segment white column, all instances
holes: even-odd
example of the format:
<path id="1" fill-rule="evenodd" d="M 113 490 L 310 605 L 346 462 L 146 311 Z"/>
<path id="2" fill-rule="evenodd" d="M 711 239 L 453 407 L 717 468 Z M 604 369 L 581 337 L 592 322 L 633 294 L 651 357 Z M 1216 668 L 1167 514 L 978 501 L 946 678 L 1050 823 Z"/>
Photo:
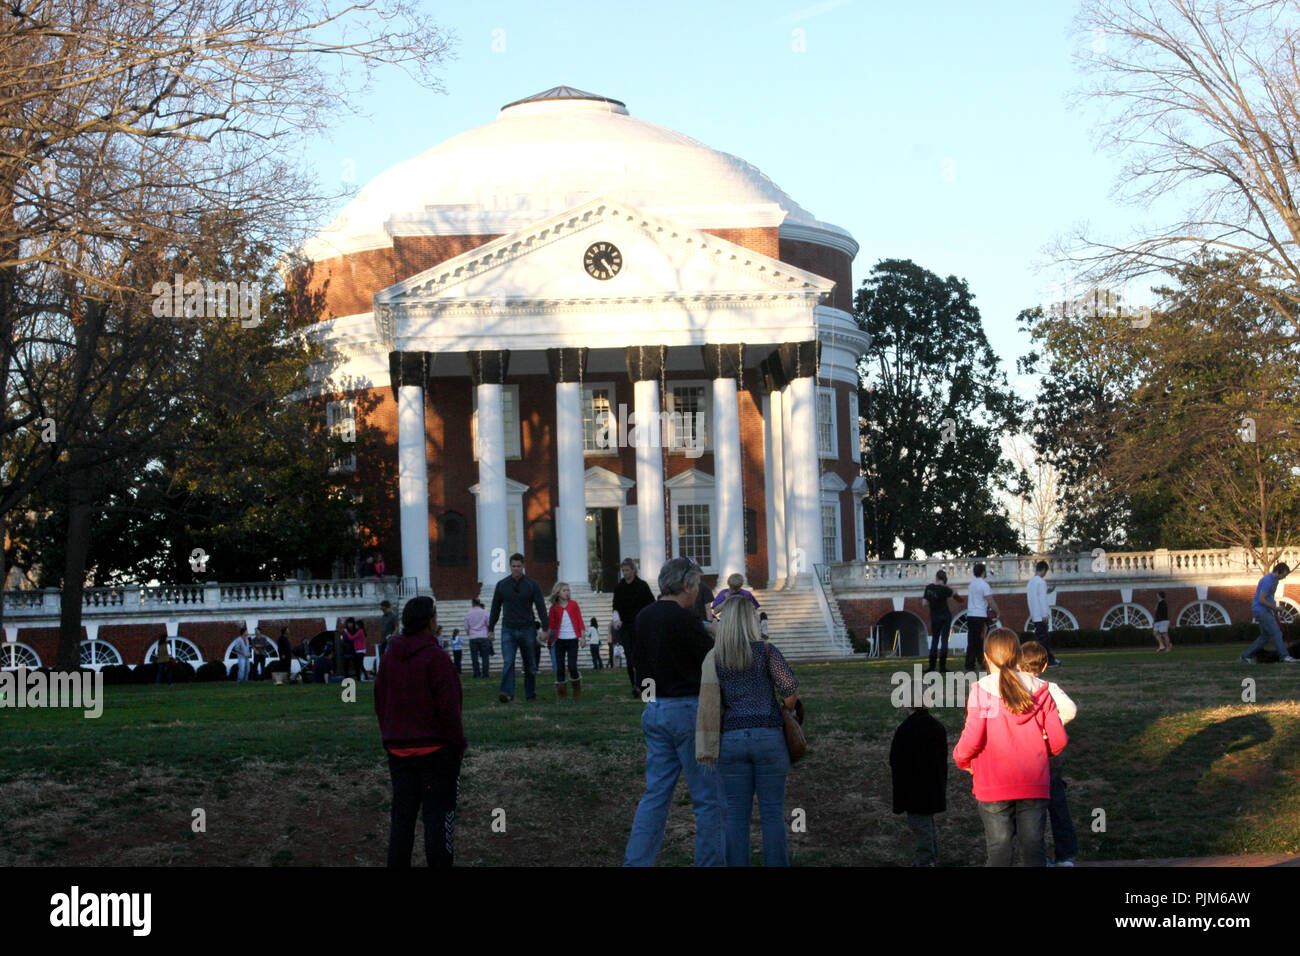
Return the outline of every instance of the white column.
<path id="1" fill-rule="evenodd" d="M 715 537 L 718 552 L 714 562 L 719 572 L 719 587 L 732 572 L 745 576 L 744 509 L 741 493 L 741 455 L 737 383 L 734 378 L 724 376 L 712 380 L 714 432 L 713 436 L 715 493 L 714 513 Z"/>
<path id="2" fill-rule="evenodd" d="M 484 587 L 490 590 L 508 571 L 509 539 L 507 516 L 504 419 L 502 386 L 496 382 L 477 385 L 477 425 L 479 470 L 478 517 L 478 545 L 480 577 Z M 501 550 L 503 560 L 494 561 L 494 551 Z"/>
<path id="3" fill-rule="evenodd" d="M 794 455 L 792 437 L 792 392 L 788 384 L 782 388 L 780 405 L 782 418 L 781 452 L 783 464 L 782 471 L 781 493 L 783 501 L 784 522 L 787 562 L 787 580 L 794 578 L 800 571 L 800 567 L 807 562 L 798 550 L 798 526 L 794 480 Z"/>
<path id="4" fill-rule="evenodd" d="M 403 577 L 416 577 L 418 593 L 428 593 L 431 586 L 429 551 L 429 503 L 424 408 L 424 388 L 419 385 L 401 385 L 398 389 L 398 444 L 400 533 Z"/>
<path id="5" fill-rule="evenodd" d="M 585 486 L 585 465 L 582 428 L 581 385 L 577 382 L 558 382 L 556 386 L 556 417 L 558 488 L 557 525 L 559 569 L 559 580 L 567 581 L 574 587 L 583 587 L 588 580 Z"/>
<path id="6" fill-rule="evenodd" d="M 788 572 L 788 557 L 786 541 L 785 496 L 782 407 L 780 390 L 772 390 L 763 400 L 765 451 L 766 520 L 769 569 L 769 588 L 784 582 Z"/>
<path id="7" fill-rule="evenodd" d="M 863 497 L 855 493 L 849 496 L 855 509 L 855 519 L 854 523 L 856 540 L 855 541 L 855 555 L 858 562 L 865 562 L 865 539 L 864 518 Z"/>
<path id="8" fill-rule="evenodd" d="M 815 383 L 812 376 L 800 376 L 788 385 L 792 401 L 790 441 L 792 449 L 792 475 L 788 476 L 793 487 L 795 499 L 794 522 L 798 544 L 802 554 L 801 574 L 812 574 L 816 565 L 825 563 L 822 542 Z"/>
<path id="9" fill-rule="evenodd" d="M 636 467 L 638 531 L 639 535 L 641 576 L 648 581 L 655 581 L 667 557 L 665 533 L 663 457 L 660 438 L 659 411 L 659 384 L 653 378 L 634 382 L 634 412 L 636 420 Z"/>

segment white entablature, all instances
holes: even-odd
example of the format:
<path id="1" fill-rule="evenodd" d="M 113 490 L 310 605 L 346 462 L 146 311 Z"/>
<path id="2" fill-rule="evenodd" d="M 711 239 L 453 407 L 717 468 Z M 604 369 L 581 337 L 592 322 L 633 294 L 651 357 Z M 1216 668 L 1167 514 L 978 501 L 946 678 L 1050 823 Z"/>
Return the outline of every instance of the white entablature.
<path id="1" fill-rule="evenodd" d="M 562 347 L 619 347 L 638 344 L 697 345 L 715 342 L 767 342 L 804 341 L 817 336 L 818 307 L 835 287 L 832 281 L 728 241 L 608 199 L 597 199 L 498 239 L 376 293 L 374 309 L 379 336 L 393 348 L 411 350 L 540 349 Z M 591 277 L 584 265 L 584 254 L 593 243 L 611 243 L 618 249 L 622 268 L 608 281 Z M 845 335 L 857 328 L 848 320 Z"/>

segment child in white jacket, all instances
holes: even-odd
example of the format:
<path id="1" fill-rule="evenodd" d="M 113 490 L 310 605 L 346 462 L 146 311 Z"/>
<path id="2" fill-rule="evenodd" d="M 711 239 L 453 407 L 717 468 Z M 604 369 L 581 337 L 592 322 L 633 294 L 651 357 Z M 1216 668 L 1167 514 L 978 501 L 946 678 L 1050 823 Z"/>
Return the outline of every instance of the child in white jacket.
<path id="1" fill-rule="evenodd" d="M 1073 867 L 1077 849 L 1077 837 L 1069 811 L 1060 757 L 1053 757 L 1050 762 L 1050 795 L 1048 811 L 1053 836 L 1055 865 Z M 1020 668 L 1024 673 L 1040 678 L 1049 661 L 1049 651 L 1042 645 L 1034 640 L 1023 643 L 1021 650 L 1022 658 Z M 1062 723 L 1067 725 L 1077 714 L 1077 707 L 1068 695 L 1055 682 L 1047 681 L 1048 688 L 1059 712 Z"/>

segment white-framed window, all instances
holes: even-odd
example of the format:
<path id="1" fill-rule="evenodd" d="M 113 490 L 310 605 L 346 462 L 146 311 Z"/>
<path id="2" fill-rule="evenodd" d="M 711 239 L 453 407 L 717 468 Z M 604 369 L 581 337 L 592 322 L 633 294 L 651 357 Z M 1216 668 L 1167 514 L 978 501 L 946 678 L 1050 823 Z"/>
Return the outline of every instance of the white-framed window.
<path id="1" fill-rule="evenodd" d="M 42 666 L 39 656 L 34 649 L 25 644 L 6 641 L 0 644 L 0 670 L 13 670 L 21 668 L 33 669 Z"/>
<path id="2" fill-rule="evenodd" d="M 713 538 L 713 509 L 716 491 L 713 477 L 692 468 L 668 480 L 665 484 L 670 496 L 671 552 L 673 557 L 689 557 L 707 573 L 715 571 L 713 560 L 716 550 Z"/>
<path id="3" fill-rule="evenodd" d="M 1150 611 L 1140 605 L 1129 603 L 1125 603 L 1111 608 L 1103 617 L 1101 624 L 1101 629 L 1106 630 L 1123 626 L 1129 626 L 1139 628 L 1149 628 L 1153 626 L 1154 618 Z"/>
<path id="4" fill-rule="evenodd" d="M 519 385 L 503 385 L 501 388 L 506 452 L 505 457 L 509 460 L 518 460 L 521 456 L 521 439 L 519 406 Z M 477 414 L 478 388 L 472 387 L 473 409 L 471 421 L 471 435 L 474 460 L 478 461 L 478 421 Z"/>
<path id="5" fill-rule="evenodd" d="M 677 556 L 689 558 L 702 568 L 712 567 L 712 549 L 711 506 L 705 502 L 696 504 L 679 504 L 675 506 L 675 537 Z"/>
<path id="6" fill-rule="evenodd" d="M 682 453 L 688 449 L 711 450 L 711 428 L 709 424 L 711 412 L 711 383 L 703 381 L 681 381 L 666 383 L 665 408 L 670 414 L 668 419 L 667 440 L 670 453 Z"/>
<path id="7" fill-rule="evenodd" d="M 1193 626 L 1203 626 L 1208 627 L 1230 624 L 1230 618 L 1226 610 L 1220 605 L 1215 602 L 1207 601 L 1196 601 L 1184 607 L 1178 616 L 1177 623 L 1178 627 Z"/>
<path id="8" fill-rule="evenodd" d="M 816 404 L 818 445 L 820 457 L 833 459 L 838 457 L 837 427 L 834 389 L 827 387 L 818 387 Z"/>
<path id="9" fill-rule="evenodd" d="M 842 561 L 842 553 L 840 541 L 840 509 L 838 496 L 833 500 L 827 500 L 824 496 L 821 508 L 821 513 L 823 544 L 823 559 L 828 563 Z"/>
<path id="10" fill-rule="evenodd" d="M 197 645 L 187 639 L 179 637 L 168 638 L 171 646 L 171 653 L 173 661 L 187 662 L 197 667 L 204 661 Z M 146 653 L 144 663 L 156 663 L 159 642 L 155 642 Z"/>
<path id="11" fill-rule="evenodd" d="M 1277 607 L 1277 616 L 1282 623 L 1293 623 L 1300 620 L 1300 603 L 1288 598 L 1277 598 L 1275 602 Z"/>
<path id="12" fill-rule="evenodd" d="M 79 666 L 97 671 L 106 666 L 121 665 L 123 661 L 121 654 L 114 646 L 107 642 L 98 639 L 80 642 Z"/>
<path id="13" fill-rule="evenodd" d="M 354 399 L 345 399 L 338 401 L 330 402 L 327 407 L 327 426 L 331 437 L 350 443 L 356 443 L 356 409 Z M 356 471 L 356 459 L 355 450 L 348 454 L 337 454 L 331 459 L 330 473 L 351 472 Z"/>
<path id="14" fill-rule="evenodd" d="M 1050 610 L 1049 623 L 1049 631 L 1055 631 L 1078 630 L 1077 620 L 1072 613 L 1060 607 L 1052 606 Z M 1032 621 L 1027 618 L 1022 629 L 1023 632 L 1032 632 Z"/>
<path id="15" fill-rule="evenodd" d="M 618 416 L 615 385 L 611 382 L 594 382 L 582 385 L 583 445 L 585 455 L 618 455 L 617 438 L 617 425 L 604 423 L 610 415 L 615 423 Z M 603 440 L 613 440 L 613 447 L 602 447 L 597 441 L 598 436 Z"/>

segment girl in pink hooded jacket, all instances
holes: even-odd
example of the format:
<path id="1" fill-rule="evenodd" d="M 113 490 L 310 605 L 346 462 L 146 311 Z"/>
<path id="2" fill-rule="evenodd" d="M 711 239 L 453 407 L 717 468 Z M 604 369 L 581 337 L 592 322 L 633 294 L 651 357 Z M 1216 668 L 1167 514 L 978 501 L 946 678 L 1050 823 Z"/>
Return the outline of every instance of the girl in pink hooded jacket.
<path id="1" fill-rule="evenodd" d="M 1020 641 L 1014 633 L 1001 627 L 987 636 L 983 658 L 990 673 L 978 682 L 968 697 L 965 727 L 953 753 L 957 767 L 973 773 L 973 790 L 985 829 L 988 866 L 1010 866 L 1014 847 L 1018 847 L 1021 865 L 1045 866 L 1043 834 L 1049 797 L 1049 757 L 1062 751 L 1068 739 L 1047 683 L 1019 671 Z"/>

